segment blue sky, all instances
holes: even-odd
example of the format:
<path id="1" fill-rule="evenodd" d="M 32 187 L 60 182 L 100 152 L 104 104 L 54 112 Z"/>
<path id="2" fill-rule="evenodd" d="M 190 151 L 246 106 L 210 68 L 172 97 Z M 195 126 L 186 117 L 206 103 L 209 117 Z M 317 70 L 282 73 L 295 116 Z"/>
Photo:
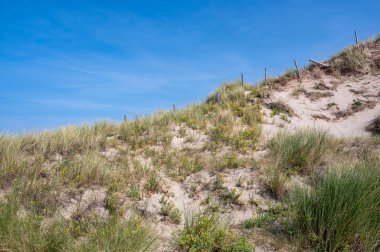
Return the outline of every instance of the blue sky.
<path id="1" fill-rule="evenodd" d="M 179 1 L 43 1 L 0 0 L 0 132 L 16 132 L 52 129 L 69 124 L 87 123 L 103 119 L 120 121 L 125 113 L 130 118 L 164 109 L 170 109 L 173 103 L 180 107 L 202 100 L 222 82 L 237 79 L 242 71 L 247 81 L 254 83 L 262 78 L 266 66 L 270 75 L 277 75 L 293 67 L 293 58 L 301 65 L 307 64 L 308 58 L 324 59 L 354 42 L 353 30 L 357 30 L 360 39 L 366 39 L 374 36 L 380 32 L 380 0 L 356 1 L 351 0 L 341 1 L 294 1 Z"/>

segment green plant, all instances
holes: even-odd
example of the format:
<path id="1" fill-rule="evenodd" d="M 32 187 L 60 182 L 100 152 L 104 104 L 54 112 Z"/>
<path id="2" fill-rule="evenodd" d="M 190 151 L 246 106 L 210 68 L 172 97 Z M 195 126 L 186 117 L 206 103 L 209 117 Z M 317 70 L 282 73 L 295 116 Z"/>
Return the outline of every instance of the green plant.
<path id="1" fill-rule="evenodd" d="M 173 223 L 177 224 L 177 225 L 181 223 L 181 213 L 179 209 L 178 208 L 174 208 L 170 213 L 169 215 L 170 219 L 174 222 Z"/>
<path id="2" fill-rule="evenodd" d="M 174 203 L 166 198 L 167 197 L 163 196 L 160 201 L 161 205 L 160 215 L 161 214 L 163 216 L 169 216 L 170 213 L 174 207 Z"/>
<path id="3" fill-rule="evenodd" d="M 324 176 L 320 179 L 315 181 L 314 187 L 310 190 L 298 188 L 291 197 L 291 204 L 292 220 L 296 233 L 308 243 L 319 251 L 375 251 L 379 249 L 380 226 L 380 185 L 380 164 L 379 160 L 369 159 L 353 165 L 345 165 L 331 170 Z"/>
<path id="4" fill-rule="evenodd" d="M 215 189 L 220 189 L 224 188 L 224 179 L 222 175 L 218 173 L 217 175 L 216 173 L 215 182 Z"/>
<path id="5" fill-rule="evenodd" d="M 240 192 L 236 189 L 235 188 L 231 189 L 231 190 L 225 187 L 220 189 L 219 188 L 218 193 L 219 197 L 223 200 L 225 204 L 231 204 L 229 203 L 236 204 L 240 204 L 239 199 L 242 193 Z"/>
<path id="6" fill-rule="evenodd" d="M 161 208 L 160 213 L 162 216 L 169 217 L 172 222 L 176 224 L 180 224 L 181 220 L 181 213 L 179 209 L 175 207 L 173 202 L 169 200 L 168 200 L 164 195 L 160 201 L 161 203 Z"/>
<path id="7" fill-rule="evenodd" d="M 145 185 L 145 188 L 150 191 L 157 191 L 159 188 L 159 179 L 155 174 L 151 174 L 148 179 Z"/>
<path id="8" fill-rule="evenodd" d="M 241 176 L 237 179 L 236 184 L 237 187 L 242 187 L 244 180 L 245 179 Z"/>
<path id="9" fill-rule="evenodd" d="M 117 193 L 115 192 L 111 189 L 109 189 L 107 194 L 106 203 L 106 207 L 109 211 L 111 215 L 116 214 L 118 212 L 119 208 L 119 200 Z"/>
<path id="10" fill-rule="evenodd" d="M 136 200 L 140 199 L 141 195 L 141 193 L 140 186 L 137 184 L 132 184 L 129 189 L 127 194 L 132 200 Z"/>
<path id="11" fill-rule="evenodd" d="M 254 248 L 253 244 L 244 237 L 239 237 L 235 234 L 234 234 L 217 214 L 205 214 L 188 214 L 185 219 L 185 223 L 183 231 L 180 234 L 178 238 L 179 247 L 181 251 L 219 251 L 224 252 L 230 251 L 251 252 Z"/>
<path id="12" fill-rule="evenodd" d="M 351 108 L 355 111 L 359 109 L 363 106 L 363 102 L 358 99 L 354 99 L 351 105 Z"/>
<path id="13" fill-rule="evenodd" d="M 257 215 L 257 216 L 251 218 L 244 221 L 243 223 L 243 227 L 247 229 L 254 228 L 264 228 L 270 225 L 279 217 L 278 214 L 272 211 L 259 211 Z"/>
<path id="14" fill-rule="evenodd" d="M 216 164 L 216 168 L 217 170 L 221 170 L 229 168 L 238 168 L 240 164 L 240 160 L 238 158 L 235 154 L 229 154 L 225 156 L 224 156 L 222 160 L 219 160 Z"/>

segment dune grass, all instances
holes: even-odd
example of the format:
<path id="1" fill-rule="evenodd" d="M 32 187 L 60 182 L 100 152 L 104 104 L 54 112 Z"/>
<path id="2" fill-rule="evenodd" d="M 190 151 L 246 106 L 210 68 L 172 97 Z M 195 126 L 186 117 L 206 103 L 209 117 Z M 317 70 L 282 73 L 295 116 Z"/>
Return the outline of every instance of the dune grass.
<path id="1" fill-rule="evenodd" d="M 312 174 L 315 170 L 323 157 L 327 152 L 332 144 L 332 138 L 327 132 L 316 129 L 303 129 L 293 133 L 287 132 L 281 132 L 274 136 L 269 143 L 269 154 L 270 164 L 267 170 L 267 177 L 265 182 L 269 190 L 277 197 L 282 197 L 285 193 L 285 183 L 288 176 L 295 173 L 306 175 Z"/>
<path id="2" fill-rule="evenodd" d="M 300 130 L 293 133 L 282 132 L 277 135 L 270 141 L 269 146 L 270 156 L 272 160 L 276 161 L 277 165 L 279 165 L 283 171 L 295 171 L 301 173 L 310 173 L 319 163 L 322 157 L 327 151 L 331 143 L 331 137 L 327 132 L 316 129 L 303 129 L 305 130 Z"/>
<path id="3" fill-rule="evenodd" d="M 189 213 L 185 219 L 184 229 L 180 234 L 178 238 L 178 243 L 180 251 L 216 251 L 225 252 L 229 251 L 250 252 L 254 250 L 254 246 L 248 239 L 238 235 L 228 228 L 228 226 L 218 214 L 202 213 L 192 214 L 194 213 Z"/>
<path id="4" fill-rule="evenodd" d="M 292 196 L 291 210 L 296 233 L 303 240 L 318 251 L 377 251 L 380 247 L 380 166 L 379 160 L 366 160 L 354 165 L 343 165 L 335 169 L 330 170 L 322 179 L 316 181 L 311 190 L 299 189 Z"/>

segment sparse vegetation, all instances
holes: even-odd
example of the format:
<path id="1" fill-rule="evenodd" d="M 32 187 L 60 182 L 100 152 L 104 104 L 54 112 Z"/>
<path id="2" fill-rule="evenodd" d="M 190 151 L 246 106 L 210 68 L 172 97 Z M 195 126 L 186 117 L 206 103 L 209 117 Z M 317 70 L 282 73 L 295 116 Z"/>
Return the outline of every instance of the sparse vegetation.
<path id="1" fill-rule="evenodd" d="M 95 216 L 91 218 L 69 221 L 65 221 L 62 219 L 54 219 L 48 222 L 44 222 L 42 216 L 31 214 L 22 217 L 18 214 L 20 210 L 20 206 L 15 192 L 9 196 L 6 203 L 0 204 L 0 246 L 2 250 L 21 251 L 103 251 L 108 250 L 119 251 L 123 250 L 134 251 L 153 251 L 153 246 L 157 240 L 156 236 L 152 233 L 150 228 L 143 223 L 141 218 L 135 218 L 124 221 L 115 216 L 108 220 L 100 219 Z"/>

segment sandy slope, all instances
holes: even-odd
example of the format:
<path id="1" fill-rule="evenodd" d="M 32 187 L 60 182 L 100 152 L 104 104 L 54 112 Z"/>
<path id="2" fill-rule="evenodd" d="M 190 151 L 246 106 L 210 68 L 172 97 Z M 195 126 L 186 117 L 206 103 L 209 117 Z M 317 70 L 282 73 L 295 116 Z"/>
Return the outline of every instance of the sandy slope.
<path id="1" fill-rule="evenodd" d="M 264 104 L 273 103 L 282 101 L 286 104 L 294 111 L 294 115 L 288 118 L 283 115 L 273 115 L 273 112 L 267 108 L 263 107 L 264 121 L 263 127 L 264 134 L 267 138 L 282 129 L 291 130 L 308 127 L 315 127 L 328 130 L 333 134 L 340 137 L 351 137 L 367 135 L 370 134 L 364 129 L 374 118 L 380 114 L 380 39 L 376 38 L 358 46 L 349 48 L 324 63 L 329 67 L 322 67 L 315 64 L 308 68 L 302 70 L 302 83 L 298 82 L 295 77 L 289 79 L 278 85 L 273 89 L 269 91 L 270 95 L 265 99 Z M 360 69 L 355 69 L 351 64 L 358 64 L 360 61 Z"/>
<path id="2" fill-rule="evenodd" d="M 263 127 L 265 136 L 270 136 L 282 129 L 291 130 L 308 127 L 314 127 L 324 129 L 337 136 L 342 137 L 351 137 L 367 135 L 370 134 L 364 129 L 374 118 L 380 114 L 380 74 L 368 74 L 358 78 L 354 77 L 350 77 L 338 79 L 330 76 L 324 76 L 320 79 L 308 78 L 304 79 L 302 83 L 293 80 L 280 90 L 273 92 L 267 102 L 275 102 L 282 101 L 290 107 L 294 111 L 294 115 L 285 119 L 279 115 L 271 116 L 271 110 L 263 107 L 264 121 Z M 352 109 L 355 103 L 358 108 Z M 347 115 L 343 116 L 346 111 Z"/>

